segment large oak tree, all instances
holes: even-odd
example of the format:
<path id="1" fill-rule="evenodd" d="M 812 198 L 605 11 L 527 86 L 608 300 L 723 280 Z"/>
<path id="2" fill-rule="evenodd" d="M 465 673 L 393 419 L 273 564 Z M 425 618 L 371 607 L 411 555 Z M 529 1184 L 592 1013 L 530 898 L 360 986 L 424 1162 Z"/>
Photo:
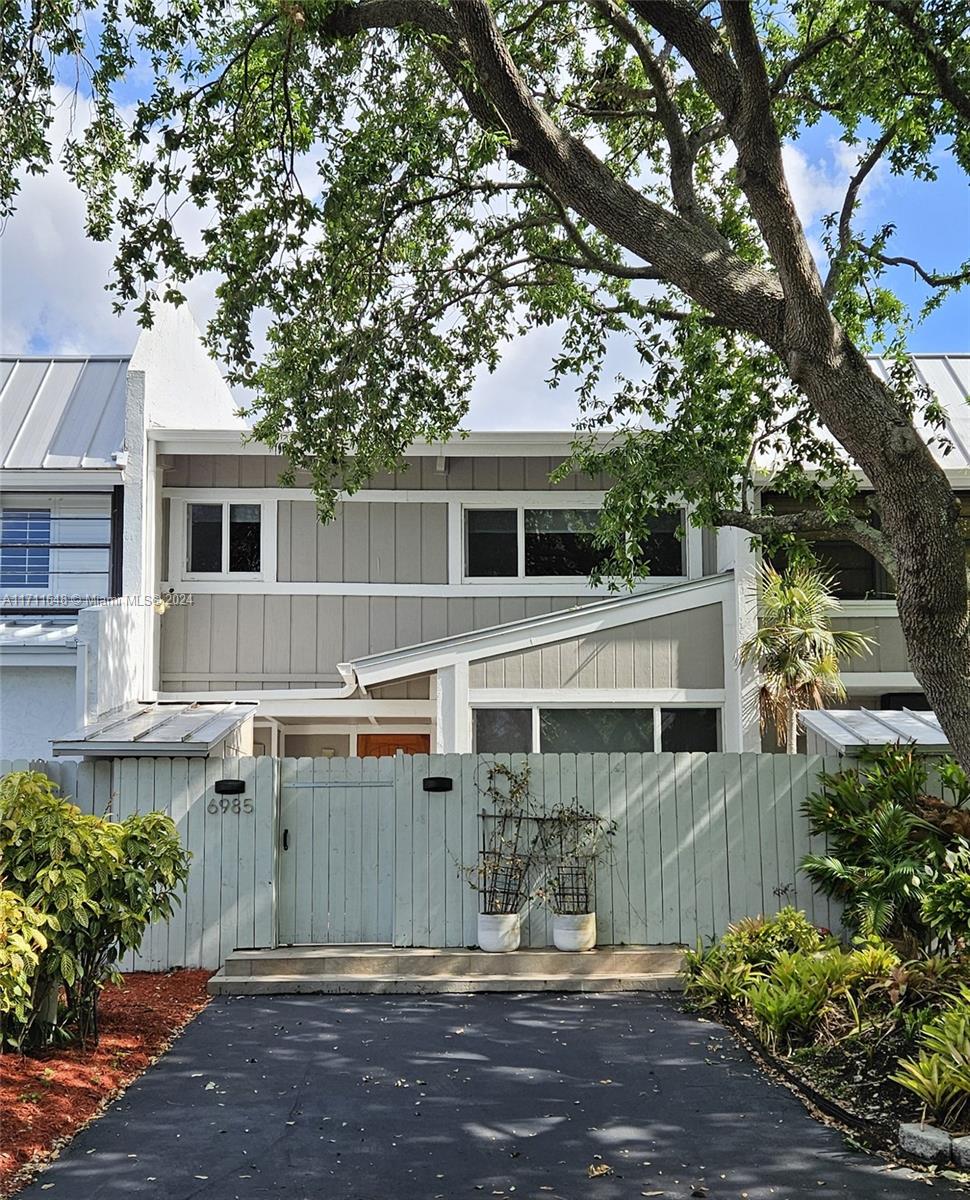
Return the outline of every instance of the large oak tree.
<path id="1" fill-rule="evenodd" d="M 612 570 L 633 579 L 644 570 L 637 534 L 672 492 L 690 501 L 700 522 L 733 525 L 767 538 L 813 530 L 859 543 L 893 574 L 912 667 L 965 765 L 970 766 L 970 643 L 965 552 L 958 501 L 914 417 L 939 428 L 940 413 L 916 385 L 904 351 L 910 315 L 890 289 L 894 270 L 916 271 L 934 302 L 968 281 L 966 230 L 954 230 L 954 263 L 919 264 L 896 244 L 892 223 L 865 234 L 857 212 L 861 187 L 880 163 L 896 174 L 931 180 L 940 147 L 970 168 L 970 56 L 964 0 L 799 0 L 788 4 L 676 0 L 233 0 L 107 0 L 35 0 L 3 6 L 0 204 L 14 206 L 19 176 L 48 166 L 52 98 L 67 78 L 94 97 L 92 121 L 66 149 L 66 163 L 89 198 L 90 234 L 120 239 L 114 281 L 119 303 L 138 303 L 146 320 L 156 292 L 178 300 L 180 282 L 210 270 L 222 280 L 209 338 L 237 381 L 253 388 L 256 434 L 313 473 L 323 505 L 397 458 L 413 437 L 442 438 L 458 428 L 476 372 L 497 362 L 510 336 L 556 322 L 563 333 L 551 376 L 577 382 L 581 427 L 627 425 L 613 446 L 581 445 L 576 460 L 614 473 L 602 529 L 614 548 Z M 842 206 L 826 223 L 824 270 L 813 256 L 786 177 L 783 143 L 822 120 L 859 151 Z M 797 498 L 801 511 L 770 511 L 751 503 L 750 481 L 769 469 L 772 491 Z M 633 378 L 604 378 L 605 348 L 625 337 L 641 363 Z M 864 355 L 877 348 L 897 364 L 889 384 L 876 378 Z M 146 82 L 143 98 L 126 110 L 119 87 L 130 75 Z M 201 241 L 186 236 L 185 206 L 205 214 Z M 268 352 L 258 354 L 253 330 L 268 327 Z"/>

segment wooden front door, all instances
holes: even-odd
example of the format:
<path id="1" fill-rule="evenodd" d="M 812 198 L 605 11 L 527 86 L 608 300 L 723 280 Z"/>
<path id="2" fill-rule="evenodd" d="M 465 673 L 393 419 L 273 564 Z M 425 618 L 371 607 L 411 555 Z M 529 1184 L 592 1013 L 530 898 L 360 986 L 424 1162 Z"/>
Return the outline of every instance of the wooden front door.
<path id="1" fill-rule="evenodd" d="M 394 756 L 399 750 L 407 754 L 430 754 L 430 734 L 417 734 L 370 733 L 357 735 L 357 758 Z"/>

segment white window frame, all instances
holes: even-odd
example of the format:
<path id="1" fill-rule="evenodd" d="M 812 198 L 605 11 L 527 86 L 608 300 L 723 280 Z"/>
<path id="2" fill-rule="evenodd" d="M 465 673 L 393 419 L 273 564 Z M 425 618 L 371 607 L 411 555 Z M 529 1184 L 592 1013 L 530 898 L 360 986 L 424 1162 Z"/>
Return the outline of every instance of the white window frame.
<path id="1" fill-rule="evenodd" d="M 457 537 L 453 528 L 450 535 L 451 557 L 457 555 L 458 580 L 463 584 L 528 585 L 553 585 L 561 583 L 587 582 L 588 575 L 527 575 L 525 569 L 525 511 L 555 509 L 599 512 L 602 508 L 602 494 L 594 501 L 578 492 L 570 496 L 563 494 L 524 498 L 519 494 L 510 494 L 508 501 L 465 501 L 452 507 L 452 519 L 457 514 L 458 526 Z M 512 511 L 516 512 L 517 574 L 513 576 L 476 576 L 467 574 L 467 511 Z M 679 575 L 650 575 L 647 582 L 664 585 L 685 581 L 694 575 L 694 560 L 696 556 L 698 574 L 700 569 L 700 529 L 696 539 L 690 536 L 693 528 L 687 520 L 686 508 L 680 504 L 681 523 L 686 528 L 681 547 L 683 569 Z"/>
<path id="2" fill-rule="evenodd" d="M 724 745 L 724 702 L 698 699 L 682 700 L 628 700 L 624 698 L 586 700 L 577 698 L 561 699 L 518 700 L 512 697 L 506 696 L 500 699 L 487 700 L 476 698 L 470 702 L 472 747 L 475 741 L 475 711 L 479 709 L 498 709 L 531 710 L 532 717 L 531 721 L 532 739 L 530 753 L 542 753 L 540 746 L 540 710 L 557 708 L 570 710 L 602 708 L 647 709 L 652 710 L 653 753 L 663 753 L 661 743 L 661 710 L 676 709 L 697 709 L 714 710 L 716 714 L 716 748 L 714 752 L 721 752 Z"/>
<path id="3" fill-rule="evenodd" d="M 277 572 L 276 555 L 276 500 L 268 501 L 258 497 L 242 499 L 221 494 L 194 495 L 190 498 L 172 499 L 170 509 L 168 583 L 174 586 L 184 582 L 240 581 L 263 582 L 275 581 Z M 188 514 L 191 505 L 219 505 L 222 511 L 222 570 L 215 572 L 191 572 L 188 568 L 189 555 Z M 260 510 L 260 570 L 256 572 L 232 572 L 228 570 L 229 546 L 229 506 L 241 504 L 258 506 Z"/>

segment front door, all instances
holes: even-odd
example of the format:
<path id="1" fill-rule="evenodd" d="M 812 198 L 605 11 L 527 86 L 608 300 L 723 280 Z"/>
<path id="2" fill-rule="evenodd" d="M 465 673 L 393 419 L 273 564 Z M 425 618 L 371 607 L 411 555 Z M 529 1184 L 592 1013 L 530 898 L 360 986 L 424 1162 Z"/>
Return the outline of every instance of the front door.
<path id="1" fill-rule="evenodd" d="M 369 733 L 357 735 L 357 756 L 361 758 L 394 756 L 398 751 L 408 754 L 430 754 L 430 734 L 417 734 Z"/>

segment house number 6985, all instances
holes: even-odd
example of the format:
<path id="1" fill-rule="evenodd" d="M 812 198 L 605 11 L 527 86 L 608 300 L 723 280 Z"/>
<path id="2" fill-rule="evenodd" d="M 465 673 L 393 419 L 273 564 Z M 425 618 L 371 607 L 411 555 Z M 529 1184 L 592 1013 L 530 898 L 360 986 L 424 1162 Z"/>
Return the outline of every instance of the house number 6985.
<path id="1" fill-rule="evenodd" d="M 250 814 L 255 810 L 251 797 L 229 796 L 219 796 L 210 800 L 207 806 L 207 811 L 211 814 L 239 814 L 243 813 Z"/>

